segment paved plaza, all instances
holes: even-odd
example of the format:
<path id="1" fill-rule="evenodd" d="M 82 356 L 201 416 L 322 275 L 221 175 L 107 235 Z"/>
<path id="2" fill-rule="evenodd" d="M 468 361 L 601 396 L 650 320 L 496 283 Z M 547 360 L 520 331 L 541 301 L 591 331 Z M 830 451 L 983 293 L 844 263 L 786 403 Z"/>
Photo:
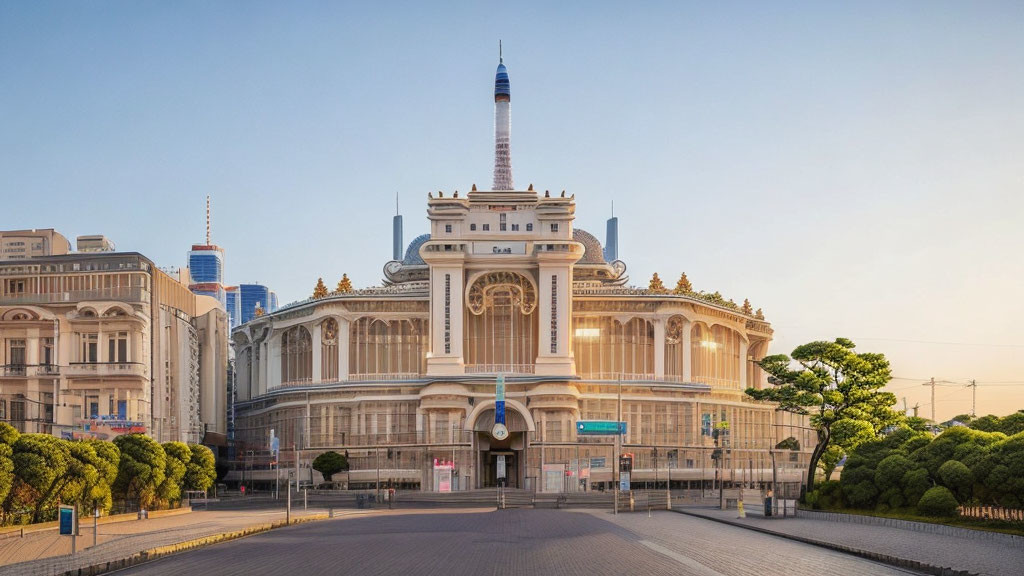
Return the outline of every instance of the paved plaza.
<path id="1" fill-rule="evenodd" d="M 615 515 L 602 511 L 526 510 L 398 512 L 300 525 L 168 557 L 122 571 L 117 574 L 150 575 L 244 574 L 363 575 L 413 574 L 446 576 L 461 575 L 595 575 L 794 576 L 880 576 L 912 573 L 816 547 L 669 512 Z"/>

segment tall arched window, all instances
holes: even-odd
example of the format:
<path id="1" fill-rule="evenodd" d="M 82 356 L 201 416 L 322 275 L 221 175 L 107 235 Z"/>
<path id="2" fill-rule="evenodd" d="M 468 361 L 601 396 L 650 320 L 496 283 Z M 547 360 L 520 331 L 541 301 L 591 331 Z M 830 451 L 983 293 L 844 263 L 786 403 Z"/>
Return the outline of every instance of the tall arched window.
<path id="1" fill-rule="evenodd" d="M 674 381 L 682 381 L 684 376 L 684 357 L 687 351 L 684 346 L 686 322 L 682 316 L 673 316 L 666 322 L 665 339 L 665 365 L 664 372 L 667 379 Z"/>
<path id="2" fill-rule="evenodd" d="M 537 296 L 533 284 L 524 276 L 510 272 L 495 272 L 483 276 L 475 281 L 468 292 L 468 313 L 465 320 L 465 360 L 468 370 L 480 372 L 533 372 L 537 351 L 537 316 L 536 312 Z"/>
<path id="3" fill-rule="evenodd" d="M 713 387 L 738 389 L 740 385 L 739 373 L 740 369 L 740 334 L 724 326 L 716 325 L 710 329 L 704 324 L 694 322 L 691 333 L 692 375 L 694 381 L 711 385 Z"/>
<path id="4" fill-rule="evenodd" d="M 311 381 L 312 375 L 312 339 L 308 330 L 300 325 L 287 330 L 282 336 L 281 349 L 281 371 L 282 383 Z"/>
<path id="5" fill-rule="evenodd" d="M 576 317 L 573 321 L 573 344 L 578 374 L 583 378 L 610 380 L 621 378 L 634 379 L 654 379 L 654 337 L 653 324 L 642 318 L 634 318 L 624 323 L 610 317 Z"/>
<path id="6" fill-rule="evenodd" d="M 351 378 L 357 379 L 365 375 L 374 375 L 417 376 L 425 372 L 425 361 L 427 348 L 427 321 L 423 319 L 402 319 L 386 320 L 368 317 L 363 317 L 352 323 L 349 351 Z"/>
<path id="7" fill-rule="evenodd" d="M 338 379 L 338 322 L 333 318 L 329 318 L 321 324 L 321 380 L 326 381 L 333 381 Z"/>

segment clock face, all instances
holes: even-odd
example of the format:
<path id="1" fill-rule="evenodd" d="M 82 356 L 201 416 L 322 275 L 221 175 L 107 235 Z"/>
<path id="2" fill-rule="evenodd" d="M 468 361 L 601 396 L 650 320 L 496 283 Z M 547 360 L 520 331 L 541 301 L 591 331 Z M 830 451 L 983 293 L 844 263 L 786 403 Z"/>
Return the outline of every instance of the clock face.
<path id="1" fill-rule="evenodd" d="M 492 429 L 491 433 L 494 438 L 498 440 L 503 440 L 509 437 L 509 431 L 505 425 L 500 423 L 496 423 Z"/>

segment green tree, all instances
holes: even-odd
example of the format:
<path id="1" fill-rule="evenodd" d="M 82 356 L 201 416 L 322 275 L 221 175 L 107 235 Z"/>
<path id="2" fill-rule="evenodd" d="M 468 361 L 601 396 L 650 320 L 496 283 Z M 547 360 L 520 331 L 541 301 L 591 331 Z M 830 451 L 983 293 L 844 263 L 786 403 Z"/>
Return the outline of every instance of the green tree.
<path id="1" fill-rule="evenodd" d="M 901 480 L 901 485 L 903 492 L 905 502 L 909 504 L 914 505 L 918 502 L 927 490 L 933 486 L 926 469 L 922 468 L 915 468 L 905 474 Z"/>
<path id="2" fill-rule="evenodd" d="M 975 494 L 982 503 L 1012 508 L 1024 508 L 1024 432 L 999 440 L 988 447 L 987 453 L 972 469 L 972 474 L 976 480 Z"/>
<path id="3" fill-rule="evenodd" d="M 184 489 L 205 492 L 213 485 L 217 475 L 216 463 L 213 452 L 207 447 L 200 444 L 189 444 L 190 452 L 190 460 L 187 466 L 184 481 Z"/>
<path id="4" fill-rule="evenodd" d="M 816 341 L 797 347 L 791 357 L 784 355 L 767 356 L 758 363 L 771 377 L 772 387 L 763 389 L 747 388 L 746 393 L 755 399 L 776 402 L 779 409 L 810 416 L 810 423 L 817 433 L 817 443 L 812 453 L 807 474 L 807 490 L 813 489 L 815 472 L 822 456 L 833 442 L 848 452 L 862 442 L 875 436 L 884 428 L 899 421 L 899 415 L 890 408 L 896 403 L 895 395 L 881 391 L 891 378 L 889 363 L 881 353 L 856 353 L 854 342 L 840 337 L 834 342 Z M 794 370 L 793 362 L 800 366 Z"/>
<path id="5" fill-rule="evenodd" d="M 13 446 L 20 434 L 14 427 L 5 422 L 0 422 L 0 503 L 5 502 L 10 492 L 15 479 L 14 473 L 13 450 Z"/>
<path id="6" fill-rule="evenodd" d="M 846 454 L 837 444 L 830 444 L 822 454 L 819 463 L 819 467 L 823 471 L 825 481 L 830 481 L 831 477 L 839 463 Z"/>
<path id="7" fill-rule="evenodd" d="M 83 491 L 83 502 L 87 507 L 86 512 L 90 511 L 90 508 L 98 508 L 103 511 L 109 511 L 112 505 L 112 486 L 117 477 L 120 458 L 120 452 L 113 442 L 95 439 L 89 439 L 80 441 L 92 447 L 96 454 L 97 458 L 93 464 L 97 471 L 96 481 L 86 486 Z"/>
<path id="8" fill-rule="evenodd" d="M 15 485 L 5 505 L 5 510 L 9 511 L 11 505 L 32 509 L 32 523 L 38 522 L 51 511 L 62 486 L 64 477 L 67 472 L 70 458 L 69 443 L 45 434 L 23 434 L 14 442 L 12 458 L 15 476 Z M 18 502 L 11 502 L 13 495 Z"/>
<path id="9" fill-rule="evenodd" d="M 165 473 L 163 482 L 159 485 L 157 493 L 164 506 L 169 506 L 181 500 L 181 492 L 188 465 L 191 460 L 191 451 L 188 445 L 182 442 L 175 441 L 162 444 L 165 454 Z"/>
<path id="10" fill-rule="evenodd" d="M 917 504 L 918 511 L 929 516 L 948 517 L 957 515 L 958 503 L 956 499 L 950 491 L 946 487 L 940 486 L 935 486 L 926 491 Z"/>
<path id="11" fill-rule="evenodd" d="M 345 456 L 333 451 L 328 451 L 317 456 L 314 460 L 312 464 L 313 469 L 319 472 L 323 475 L 325 481 L 330 482 L 333 475 L 349 469 L 349 464 Z"/>
<path id="12" fill-rule="evenodd" d="M 80 441 L 66 442 L 68 446 L 69 456 L 67 470 L 63 478 L 59 493 L 61 502 L 77 504 L 80 512 L 87 506 L 89 492 L 99 481 L 101 461 L 94 448 L 91 444 Z"/>
<path id="13" fill-rule="evenodd" d="M 938 470 L 938 476 L 942 485 L 948 488 L 957 498 L 958 502 L 967 502 L 971 497 L 971 489 L 974 479 L 969 468 L 961 462 L 954 460 L 949 460 L 940 466 Z"/>
<path id="14" fill-rule="evenodd" d="M 166 455 L 161 445 L 148 436 L 141 434 L 128 434 L 115 437 L 114 442 L 120 452 L 120 458 L 117 476 L 113 488 L 116 496 L 127 499 L 137 499 L 140 508 L 151 508 L 157 496 L 157 489 L 163 482 L 165 478 Z"/>

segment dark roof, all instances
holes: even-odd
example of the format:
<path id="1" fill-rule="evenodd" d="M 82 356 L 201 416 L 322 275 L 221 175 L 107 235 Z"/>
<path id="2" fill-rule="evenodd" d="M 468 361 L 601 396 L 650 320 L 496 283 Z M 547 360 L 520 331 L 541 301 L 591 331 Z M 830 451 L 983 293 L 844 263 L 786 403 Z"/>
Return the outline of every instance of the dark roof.
<path id="1" fill-rule="evenodd" d="M 603 253 L 603 249 L 598 239 L 588 232 L 579 228 L 574 228 L 573 233 L 573 240 L 582 243 L 585 247 L 585 254 L 578 264 L 606 264 Z"/>

